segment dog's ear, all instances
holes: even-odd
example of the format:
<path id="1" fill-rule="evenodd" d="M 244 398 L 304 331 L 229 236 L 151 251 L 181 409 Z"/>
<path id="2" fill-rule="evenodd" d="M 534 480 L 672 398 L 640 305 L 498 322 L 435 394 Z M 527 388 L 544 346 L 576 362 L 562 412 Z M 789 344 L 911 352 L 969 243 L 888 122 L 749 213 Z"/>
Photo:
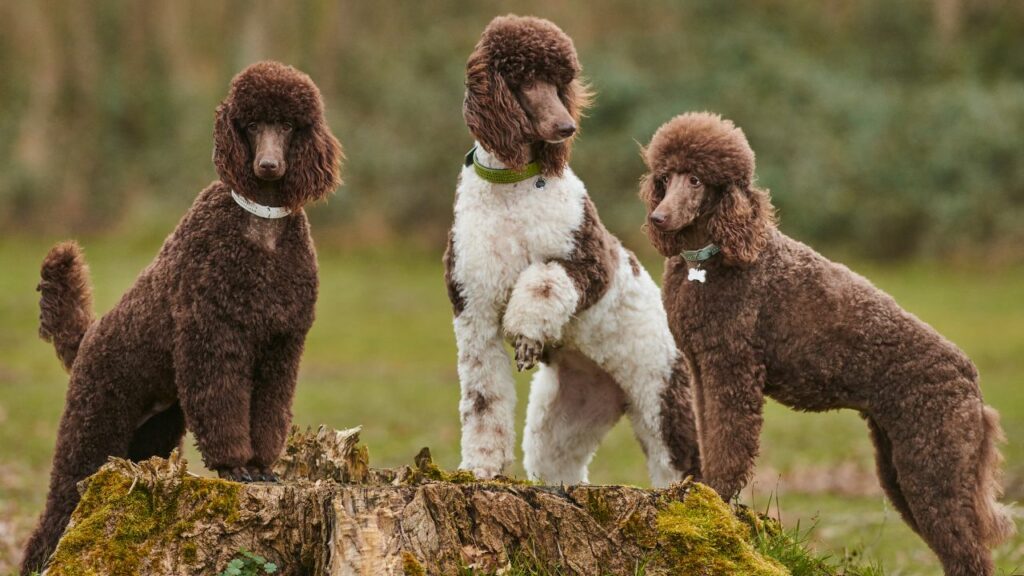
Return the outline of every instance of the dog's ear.
<path id="1" fill-rule="evenodd" d="M 226 100 L 217 107 L 215 116 L 213 161 L 221 181 L 237 192 L 250 197 L 254 194 L 257 184 L 250 165 L 251 160 L 248 143 L 235 125 L 232 115 L 231 103 Z"/>
<path id="2" fill-rule="evenodd" d="M 592 105 L 593 99 L 593 92 L 588 83 L 584 80 L 580 78 L 575 78 L 569 84 L 564 91 L 563 102 L 574 121 L 579 128 L 581 118 L 585 116 L 585 112 Z"/>
<path id="3" fill-rule="evenodd" d="M 774 222 L 774 211 L 770 203 L 768 193 L 752 186 L 744 188 L 730 183 L 721 197 L 717 209 L 713 210 L 708 223 L 710 236 L 719 246 L 728 265 L 743 265 L 755 262 L 767 243 L 769 231 Z"/>
<path id="4" fill-rule="evenodd" d="M 677 242 L 678 232 L 665 233 L 650 225 L 646 218 L 642 228 L 654 248 L 662 255 L 668 257 L 678 254 L 680 250 Z M 640 178 L 639 195 L 645 206 L 646 217 L 650 215 L 657 207 L 659 202 L 656 198 L 655 182 L 652 173 L 646 173 Z"/>
<path id="5" fill-rule="evenodd" d="M 521 170 L 529 161 L 529 152 L 524 145 L 528 142 L 527 137 L 533 128 L 520 104 L 502 76 L 491 65 L 485 48 L 479 45 L 471 55 L 467 63 L 466 88 L 463 110 L 465 121 L 473 136 L 490 152 L 512 169 Z"/>
<path id="6" fill-rule="evenodd" d="M 342 182 L 340 176 L 340 166 L 344 156 L 340 143 L 331 132 L 321 114 L 308 126 L 297 127 L 288 150 L 287 169 L 282 185 L 283 196 L 290 209 L 298 209 L 307 203 L 323 199 L 335 191 Z"/>

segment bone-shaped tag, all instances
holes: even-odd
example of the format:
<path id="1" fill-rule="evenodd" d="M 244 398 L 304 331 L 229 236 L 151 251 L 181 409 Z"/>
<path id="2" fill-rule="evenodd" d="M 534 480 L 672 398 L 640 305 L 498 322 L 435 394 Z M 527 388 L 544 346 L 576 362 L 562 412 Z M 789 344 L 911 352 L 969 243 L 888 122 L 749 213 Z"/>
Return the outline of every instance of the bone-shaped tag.
<path id="1" fill-rule="evenodd" d="M 688 281 L 696 281 L 702 283 L 706 283 L 706 270 L 698 268 L 690 268 L 688 271 Z"/>

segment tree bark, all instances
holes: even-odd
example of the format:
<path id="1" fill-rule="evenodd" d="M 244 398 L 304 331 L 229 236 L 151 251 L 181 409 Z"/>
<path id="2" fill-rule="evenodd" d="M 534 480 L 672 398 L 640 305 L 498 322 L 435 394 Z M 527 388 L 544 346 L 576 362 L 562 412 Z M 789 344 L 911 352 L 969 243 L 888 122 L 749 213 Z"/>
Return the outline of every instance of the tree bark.
<path id="1" fill-rule="evenodd" d="M 378 471 L 368 467 L 367 451 L 358 444 L 359 429 L 335 431 L 322 428 L 315 432 L 294 432 L 276 469 L 282 482 L 241 484 L 191 475 L 179 455 L 137 463 L 114 458 L 81 486 L 83 498 L 46 574 L 220 574 L 241 551 L 250 551 L 276 564 L 278 574 L 373 575 L 466 574 L 502 574 L 512 566 L 544 570 L 542 574 L 678 574 L 681 566 L 712 566 L 706 571 L 688 573 L 715 574 L 721 559 L 697 557 L 708 552 L 698 544 L 721 537 L 702 533 L 704 521 L 737 527 L 749 538 L 749 531 L 716 496 L 705 498 L 696 523 L 671 511 L 683 504 L 697 502 L 695 488 L 706 496 L 710 489 L 686 482 L 663 491 L 617 486 L 540 487 L 507 479 L 477 483 L 464 472 L 444 472 L 433 464 L 425 448 L 411 467 Z M 730 555 L 752 554 L 761 567 L 743 573 L 786 574 L 782 567 L 757 557 L 747 540 L 745 549 Z"/>

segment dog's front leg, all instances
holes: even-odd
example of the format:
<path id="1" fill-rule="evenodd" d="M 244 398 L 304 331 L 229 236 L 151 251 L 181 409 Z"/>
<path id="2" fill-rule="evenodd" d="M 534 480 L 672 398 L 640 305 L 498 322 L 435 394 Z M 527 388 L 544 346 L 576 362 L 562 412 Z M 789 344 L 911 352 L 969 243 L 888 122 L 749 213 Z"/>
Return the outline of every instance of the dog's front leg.
<path id="1" fill-rule="evenodd" d="M 703 481 L 717 491 L 724 499 L 729 500 L 736 496 L 749 480 L 753 472 L 759 449 L 759 435 L 762 427 L 763 393 L 765 374 L 764 364 L 749 346 L 726 342 L 712 348 L 707 354 L 698 359 L 701 383 L 697 386 L 700 430 L 699 429 Z"/>
<path id="2" fill-rule="evenodd" d="M 250 436 L 250 404 L 252 389 L 252 352 L 244 344 L 249 341 L 237 333 L 237 329 L 228 325 L 218 325 L 217 316 L 196 311 L 187 318 L 179 320 L 175 335 L 174 354 L 175 381 L 187 427 L 194 435 L 206 467 L 229 479 L 251 481 L 246 466 L 254 456 Z"/>
<path id="3" fill-rule="evenodd" d="M 250 434 L 254 456 L 248 465 L 254 481 L 277 481 L 271 469 L 284 447 L 292 417 L 291 407 L 305 338 L 305 333 L 295 333 L 280 336 L 272 340 L 257 360 L 251 404 Z"/>
<path id="4" fill-rule="evenodd" d="M 496 313 L 490 310 L 475 310 L 470 308 L 463 311 L 455 318 L 454 325 L 459 352 L 458 367 L 461 388 L 460 415 L 462 426 L 462 461 L 460 468 L 472 471 L 478 478 L 487 479 L 500 474 L 514 459 L 515 430 L 514 425 L 514 412 L 516 392 Z"/>
<path id="5" fill-rule="evenodd" d="M 539 360 L 544 344 L 556 342 L 561 339 L 564 326 L 570 320 L 580 301 L 580 296 L 573 281 L 560 262 L 533 263 L 521 273 L 513 289 L 503 320 L 505 332 L 512 338 L 515 347 L 517 367 L 521 370 L 533 367 Z"/>

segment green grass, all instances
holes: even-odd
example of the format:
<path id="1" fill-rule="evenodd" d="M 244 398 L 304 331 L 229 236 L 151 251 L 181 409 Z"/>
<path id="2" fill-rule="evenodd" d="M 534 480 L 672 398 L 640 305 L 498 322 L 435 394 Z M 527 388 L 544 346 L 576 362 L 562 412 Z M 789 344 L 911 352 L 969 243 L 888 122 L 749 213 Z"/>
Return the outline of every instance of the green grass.
<path id="1" fill-rule="evenodd" d="M 411 251 L 347 254 L 321 249 L 321 290 L 316 323 L 309 336 L 294 411 L 297 425 L 364 426 L 363 437 L 375 466 L 407 465 L 422 446 L 430 446 L 436 461 L 446 469 L 459 465 L 458 384 L 450 312 L 441 275 L 440 253 L 425 255 Z M 883 566 L 887 575 L 938 574 L 938 564 L 922 542 L 904 526 L 882 496 L 874 494 L 872 453 L 864 424 L 854 413 L 802 414 L 772 404 L 768 405 L 759 469 L 779 471 L 781 480 L 766 477 L 745 492 L 743 500 L 764 511 L 773 492 L 779 494 L 780 505 L 770 504 L 773 515 L 779 508 L 787 527 L 815 525 L 809 537 L 819 551 L 839 559 L 855 553 Z M 53 444 L 67 382 L 51 347 L 37 338 L 37 267 L 54 237 L 43 240 L 0 240 L 0 574 L 7 571 L 44 501 Z M 938 264 L 890 267 L 854 266 L 964 349 L 979 364 L 986 401 L 1000 410 L 1010 443 L 1003 448 L 1007 458 L 1007 482 L 1016 497 L 1024 492 L 1024 449 L 1017 441 L 1024 438 L 1024 395 L 1019 393 L 1024 364 L 1024 269 L 967 271 Z M 107 311 L 156 252 L 160 241 L 91 240 L 83 242 L 94 278 L 97 310 Z M 593 482 L 647 485 L 643 456 L 626 423 L 620 423 L 603 443 L 592 465 Z M 858 495 L 811 491 L 800 482 L 810 470 L 826 478 L 852 473 L 868 479 L 865 493 Z M 1005 575 L 1024 567 L 1024 536 L 997 550 L 998 565 Z M 518 375 L 520 427 L 523 421 L 528 376 Z M 660 277 L 661 261 L 648 261 L 650 271 Z M 189 448 L 192 467 L 201 465 L 195 451 Z"/>

